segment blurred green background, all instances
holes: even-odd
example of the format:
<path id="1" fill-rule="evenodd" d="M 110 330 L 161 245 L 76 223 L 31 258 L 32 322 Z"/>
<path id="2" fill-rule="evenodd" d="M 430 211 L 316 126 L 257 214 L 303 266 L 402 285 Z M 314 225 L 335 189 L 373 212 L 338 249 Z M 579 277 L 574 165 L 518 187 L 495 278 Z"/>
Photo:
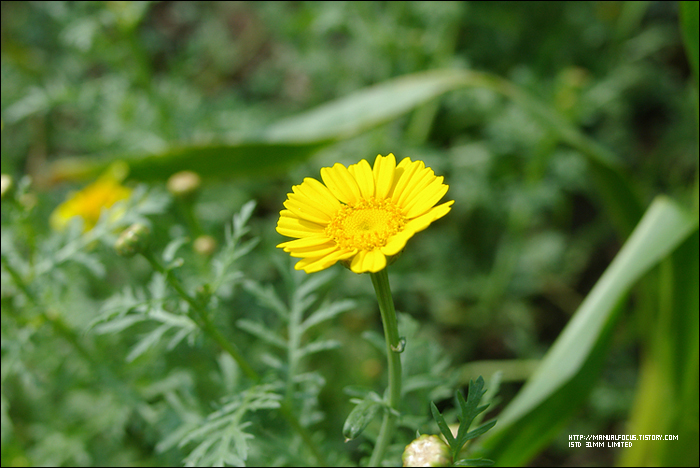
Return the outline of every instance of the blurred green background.
<path id="1" fill-rule="evenodd" d="M 283 240 L 273 229 L 287 192 L 305 177 L 319 177 L 319 168 L 339 162 L 346 164 L 388 153 L 422 160 L 451 186 L 447 197 L 456 200 L 451 214 L 415 237 L 390 273 L 397 309 L 416 318 L 468 379 L 498 370 L 491 360 L 515 360 L 504 376 L 499 410 L 517 393 L 535 361 L 547 351 L 616 254 L 655 195 L 666 194 L 697 215 L 697 86 L 679 27 L 678 2 L 2 2 L 2 173 L 32 176 L 46 216 L 71 190 L 82 186 L 115 158 L 132 162 L 131 184 L 143 181 L 162 187 L 170 174 L 192 166 L 205 176 L 197 213 L 206 232 L 222 240 L 223 226 L 247 199 L 258 201 L 251 232 L 262 239 L 243 269 L 259 281 L 280 282 L 274 263 L 288 260 L 274 246 Z M 606 466 L 621 458 L 621 449 L 569 449 L 568 434 L 623 434 L 627 429 L 649 331 L 655 329 L 657 306 L 643 290 L 625 301 L 598 379 L 571 420 L 530 463 L 534 466 Z M 331 296 L 355 298 L 360 305 L 326 331 L 343 341 L 343 349 L 313 364 L 329 381 L 321 396 L 330 433 L 340 427 L 351 407 L 341 390 L 345 385 L 377 383 L 384 363 L 359 334 L 381 326 L 368 278 L 338 268 L 338 277 L 329 289 Z M 16 431 L 3 437 L 3 467 L 26 459 L 32 464 L 153 464 L 177 462 L 154 453 L 148 432 L 127 418 L 114 423 L 129 435 L 87 450 L 86 458 L 62 458 L 41 445 L 41 424 L 51 425 L 31 406 L 42 398 L 20 394 L 16 375 L 3 376 L 3 415 L 12 419 Z M 376 100 L 377 107 L 324 126 L 303 118 L 305 111 L 399 77 L 434 69 L 446 70 L 435 85 L 405 105 Z M 83 306 L 97 310 L 115 282 L 87 278 Z M 177 232 L 177 211 L 173 208 L 157 219 L 162 240 Z M 487 79 L 454 86 L 451 73 L 473 70 L 486 73 Z M 254 299 L 241 295 L 236 303 L 254 317 Z M 526 94 L 530 107 L 507 90 L 511 83 Z M 532 116 L 540 107 L 563 128 Z M 117 284 L 130 283 L 123 271 Z"/>

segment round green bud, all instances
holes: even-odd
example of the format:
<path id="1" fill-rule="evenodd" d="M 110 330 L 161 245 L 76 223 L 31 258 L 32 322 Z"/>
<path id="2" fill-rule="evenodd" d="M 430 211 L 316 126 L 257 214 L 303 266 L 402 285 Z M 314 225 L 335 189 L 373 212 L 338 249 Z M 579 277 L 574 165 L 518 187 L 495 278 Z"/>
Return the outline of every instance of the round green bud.
<path id="1" fill-rule="evenodd" d="M 439 436 L 424 434 L 407 445 L 402 456 L 403 464 L 404 467 L 445 467 L 451 464 L 450 450 L 448 446 Z"/>
<path id="2" fill-rule="evenodd" d="M 191 201 L 198 195 L 201 184 L 201 178 L 197 173 L 190 171 L 182 171 L 172 175 L 167 182 L 168 191 L 176 198 L 186 201 Z"/>
<path id="3" fill-rule="evenodd" d="M 206 235 L 201 235 L 195 239 L 193 246 L 195 251 L 199 254 L 203 256 L 208 256 L 212 255 L 215 251 L 217 246 L 217 242 L 212 236 Z"/>
<path id="4" fill-rule="evenodd" d="M 118 254 L 125 257 L 131 257 L 138 253 L 144 252 L 148 246 L 150 234 L 150 229 L 146 226 L 139 223 L 135 223 L 122 232 L 115 244 L 115 249 Z"/>

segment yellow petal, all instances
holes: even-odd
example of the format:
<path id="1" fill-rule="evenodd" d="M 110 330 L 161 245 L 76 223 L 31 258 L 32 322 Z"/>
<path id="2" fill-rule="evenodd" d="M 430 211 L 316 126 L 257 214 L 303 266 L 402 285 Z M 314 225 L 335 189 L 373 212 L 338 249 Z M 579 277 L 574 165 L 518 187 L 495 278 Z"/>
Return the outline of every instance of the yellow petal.
<path id="1" fill-rule="evenodd" d="M 361 195 L 363 198 L 367 199 L 375 195 L 375 187 L 372 169 L 367 161 L 364 159 L 358 163 L 350 166 L 348 169 L 357 182 L 360 189 Z"/>
<path id="2" fill-rule="evenodd" d="M 400 232 L 390 238 L 385 246 L 380 249 L 382 253 L 388 256 L 394 255 L 401 251 L 405 246 L 408 240 L 412 237 L 415 232 L 413 231 L 405 231 Z"/>
<path id="3" fill-rule="evenodd" d="M 294 193 L 288 194 L 288 200 L 294 200 L 308 205 L 321 214 L 321 212 L 325 218 L 332 216 L 337 210 L 337 208 L 335 209 L 319 196 L 312 191 L 301 189 L 300 186 L 293 187 Z M 339 209 L 340 203 L 334 199 L 338 205 L 337 206 Z"/>
<path id="4" fill-rule="evenodd" d="M 340 163 L 336 163 L 332 168 L 321 168 L 321 176 L 324 182 L 333 195 L 339 200 L 344 203 L 352 205 L 356 203 L 361 197 L 360 189 L 357 182 L 347 168 Z"/>
<path id="5" fill-rule="evenodd" d="M 411 161 L 410 157 L 405 157 L 397 166 L 397 168 L 405 169 L 407 167 L 412 164 L 415 164 Z M 414 162 L 417 163 L 419 163 L 419 161 Z"/>
<path id="6" fill-rule="evenodd" d="M 450 201 L 434 207 L 424 214 L 415 218 L 410 220 L 404 227 L 403 232 L 410 232 L 415 233 L 421 231 L 429 226 L 434 221 L 444 216 L 449 212 L 454 201 Z"/>
<path id="7" fill-rule="evenodd" d="M 437 203 L 447 193 L 448 186 L 442 183 L 444 177 L 438 177 L 433 179 L 429 185 L 414 193 L 406 201 L 402 206 L 406 217 L 410 219 L 422 215 Z"/>
<path id="8" fill-rule="evenodd" d="M 394 171 L 392 185 L 387 196 L 387 198 L 391 197 L 393 200 L 393 195 L 396 189 L 398 182 L 408 166 L 411 164 L 411 159 L 408 157 L 406 157 L 397 164 Z"/>
<path id="9" fill-rule="evenodd" d="M 433 215 L 433 221 L 441 218 L 447 214 L 451 210 L 451 206 L 454 204 L 454 200 L 451 200 L 440 205 L 433 207 L 430 211 Z"/>
<path id="10" fill-rule="evenodd" d="M 327 187 L 317 180 L 312 178 L 306 177 L 301 185 L 292 187 L 294 191 L 303 195 L 323 206 L 326 211 L 330 213 L 335 213 L 340 207 L 340 203 L 337 198 L 333 195 Z"/>
<path id="11" fill-rule="evenodd" d="M 397 204 L 404 209 L 411 200 L 422 195 L 422 190 L 426 188 L 436 177 L 432 169 L 423 167 L 415 171 L 411 176 L 407 178 L 406 184 L 404 185 L 400 194 L 398 194 Z"/>
<path id="12" fill-rule="evenodd" d="M 408 240 L 416 233 L 426 228 L 434 221 L 444 216 L 449 212 L 454 201 L 450 201 L 432 208 L 426 213 L 409 221 L 404 227 L 402 231 L 391 237 L 384 246 L 380 249 L 382 253 L 388 256 L 394 255 L 401 251 L 405 246 Z"/>
<path id="13" fill-rule="evenodd" d="M 421 161 L 417 161 L 410 163 L 404 163 L 408 158 L 404 158 L 396 169 L 402 168 L 402 171 L 395 183 L 392 195 L 392 201 L 398 205 L 401 196 L 406 188 L 411 182 L 414 175 L 424 168 L 424 163 Z"/>
<path id="14" fill-rule="evenodd" d="M 339 250 L 329 255 L 304 258 L 295 264 L 295 270 L 303 270 L 307 273 L 313 273 L 328 268 L 340 260 L 347 259 L 356 253 L 356 250 L 348 251 Z"/>
<path id="15" fill-rule="evenodd" d="M 286 247 L 283 249 L 290 254 L 290 256 L 298 258 L 317 257 L 328 256 L 338 250 L 338 246 L 334 241 L 330 241 L 319 246 L 297 247 L 292 248 Z"/>
<path id="16" fill-rule="evenodd" d="M 377 250 L 367 251 L 359 251 L 352 260 L 350 268 L 353 272 L 358 273 L 370 272 L 375 273 L 385 268 L 386 266 L 386 257 L 378 248 Z"/>
<path id="17" fill-rule="evenodd" d="M 285 242 L 281 243 L 276 246 L 278 248 L 282 248 L 288 252 L 293 250 L 297 248 L 317 247 L 329 242 L 331 240 L 324 235 L 319 235 L 321 236 L 306 237 Z"/>
<path id="18" fill-rule="evenodd" d="M 385 157 L 378 155 L 375 161 L 373 169 L 373 173 L 375 185 L 375 194 L 376 198 L 381 199 L 387 198 L 393 185 L 396 163 L 394 155 L 391 153 Z"/>
<path id="19" fill-rule="evenodd" d="M 319 235 L 324 232 L 324 228 L 325 227 L 307 220 L 301 219 L 288 210 L 282 210 L 280 213 L 280 217 L 276 228 L 277 232 L 285 236 L 299 238 Z"/>
<path id="20" fill-rule="evenodd" d="M 331 215 L 325 211 L 315 203 L 303 195 L 293 193 L 288 195 L 288 199 L 284 203 L 285 208 L 286 208 L 300 218 L 304 219 L 323 225 L 327 224 L 331 219 Z"/>

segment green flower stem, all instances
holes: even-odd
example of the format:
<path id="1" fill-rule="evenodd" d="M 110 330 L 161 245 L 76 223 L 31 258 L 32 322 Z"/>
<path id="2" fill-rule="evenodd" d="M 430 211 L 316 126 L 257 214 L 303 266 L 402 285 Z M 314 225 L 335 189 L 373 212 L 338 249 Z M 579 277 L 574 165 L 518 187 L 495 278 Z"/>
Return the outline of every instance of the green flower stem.
<path id="1" fill-rule="evenodd" d="M 385 453 L 393 437 L 401 394 L 401 385 L 402 373 L 399 351 L 401 347 L 396 315 L 390 288 L 387 270 L 386 268 L 379 272 L 370 274 L 378 300 L 386 341 L 389 377 L 388 390 L 388 404 L 390 409 L 384 413 L 381 429 L 368 466 L 380 466 Z"/>
<path id="2" fill-rule="evenodd" d="M 202 228 L 198 218 L 195 214 L 195 205 L 193 201 L 189 200 L 181 200 L 179 204 L 180 205 L 180 209 L 193 236 L 194 239 L 204 234 L 204 232 Z"/>
<path id="3" fill-rule="evenodd" d="M 260 381 L 260 377 L 244 358 L 238 349 L 233 344 L 226 340 L 219 330 L 215 327 L 210 318 L 197 301 L 188 294 L 180 283 L 172 274 L 172 270 L 166 270 L 149 250 L 141 252 L 155 270 L 164 275 L 167 281 L 179 295 L 183 299 L 190 305 L 190 310 L 196 314 L 196 323 L 198 322 L 204 331 L 235 360 L 243 372 L 252 380 L 258 382 Z"/>
<path id="4" fill-rule="evenodd" d="M 256 383 L 261 383 L 261 377 L 248 363 L 235 345 L 229 342 L 216 327 L 202 306 L 186 292 L 181 284 L 174 276 L 171 271 L 165 269 L 150 251 L 147 249 L 141 253 L 148 261 L 155 270 L 164 275 L 167 281 L 179 295 L 183 299 L 189 304 L 190 310 L 194 312 L 199 320 L 195 320 L 214 341 L 235 360 L 245 374 Z M 310 435 L 297 419 L 287 401 L 282 401 L 280 411 L 290 425 L 299 435 L 311 451 L 319 466 L 327 466 L 327 462 Z"/>

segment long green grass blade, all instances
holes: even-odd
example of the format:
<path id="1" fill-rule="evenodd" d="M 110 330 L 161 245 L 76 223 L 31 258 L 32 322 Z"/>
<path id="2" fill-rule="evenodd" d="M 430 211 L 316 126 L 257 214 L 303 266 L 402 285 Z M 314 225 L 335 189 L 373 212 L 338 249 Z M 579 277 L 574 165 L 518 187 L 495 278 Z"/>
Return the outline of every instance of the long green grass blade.
<path id="1" fill-rule="evenodd" d="M 330 102 L 302 114 L 285 119 L 270 127 L 265 133 L 268 140 L 277 142 L 335 140 L 341 140 L 354 136 L 388 122 L 449 91 L 465 86 L 472 75 L 469 71 L 449 70 L 436 70 L 427 72 L 413 74 L 390 80 L 380 84 L 358 91 L 347 96 Z"/>
<path id="2" fill-rule="evenodd" d="M 294 164 L 308 158 L 325 144 L 324 142 L 294 143 L 242 142 L 235 144 L 223 144 L 204 146 L 184 146 L 153 155 L 116 155 L 112 157 L 99 159 L 77 158 L 66 158 L 58 161 L 52 166 L 48 177 L 54 182 L 93 177 L 102 172 L 109 164 L 120 160 L 126 162 L 130 167 L 129 177 L 144 181 L 165 180 L 174 173 L 184 170 L 196 171 L 200 176 L 211 179 L 223 179 L 244 176 L 262 176 L 280 172 Z"/>
<path id="3" fill-rule="evenodd" d="M 618 316 L 619 306 L 632 286 L 647 272 L 688 238 L 693 231 L 697 231 L 697 220 L 666 197 L 658 197 L 649 208 L 629 239 L 586 298 L 543 360 L 541 364 L 517 396 L 498 417 L 499 423 L 484 442 L 484 452 L 479 455 L 495 459 L 499 465 L 519 465 L 526 462 L 553 437 L 587 395 L 594 383 L 605 354 L 610 334 Z"/>
<path id="4" fill-rule="evenodd" d="M 696 230 L 672 255 L 663 262 L 659 276 L 659 297 L 654 325 L 644 340 L 644 349 L 637 392 L 629 423 L 629 431 L 633 434 L 658 434 L 678 436 L 678 440 L 659 443 L 639 443 L 625 449 L 619 461 L 620 466 L 697 466 L 700 461 L 697 446 L 698 436 L 698 419 L 700 411 L 698 400 L 699 382 L 699 297 L 698 231 Z"/>

